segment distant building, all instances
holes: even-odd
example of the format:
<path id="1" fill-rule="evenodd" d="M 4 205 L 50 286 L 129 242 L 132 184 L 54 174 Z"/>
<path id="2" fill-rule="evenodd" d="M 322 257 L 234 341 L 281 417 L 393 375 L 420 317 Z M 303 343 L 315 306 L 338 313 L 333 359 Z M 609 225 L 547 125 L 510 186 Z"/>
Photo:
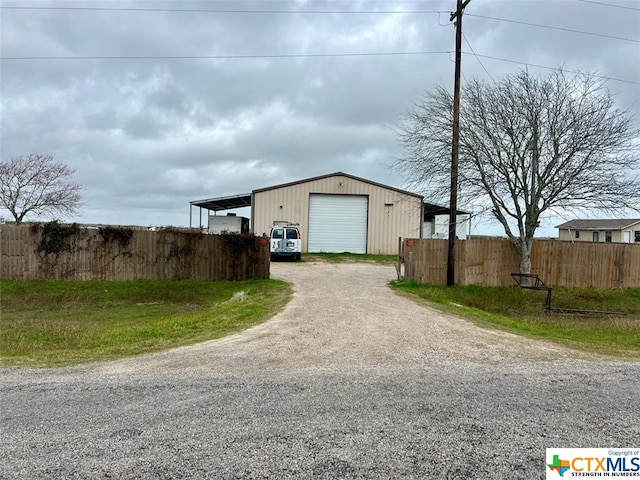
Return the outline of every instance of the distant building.
<path id="1" fill-rule="evenodd" d="M 602 242 L 625 243 L 640 243 L 640 218 L 634 219 L 594 219 L 582 220 L 578 219 L 567 222 L 557 226 L 559 230 L 559 239 L 562 240 L 578 242 Z"/>
<path id="2" fill-rule="evenodd" d="M 422 232 L 423 238 L 448 239 L 449 227 L 449 208 L 427 203 L 424 204 L 423 227 Z M 459 239 L 467 239 L 469 228 L 470 214 L 461 210 L 457 210 L 456 215 L 456 237 Z"/>
<path id="3" fill-rule="evenodd" d="M 443 215 L 448 216 L 448 209 L 427 204 L 421 195 L 340 172 L 254 190 L 250 193 L 189 202 L 194 206 L 215 212 L 251 206 L 251 231 L 256 234 L 268 233 L 274 222 L 290 222 L 298 225 L 302 239 L 302 252 L 341 252 L 380 254 L 396 254 L 398 250 L 398 238 L 421 238 L 425 222 L 430 223 L 429 237 L 443 229 L 435 220 Z M 430 211 L 431 207 L 438 208 L 437 215 Z"/>
<path id="4" fill-rule="evenodd" d="M 251 206 L 251 230 L 256 234 L 268 233 L 274 222 L 288 222 L 297 224 L 301 233 L 303 252 L 341 252 L 383 254 L 393 254 L 398 252 L 398 237 L 420 237 L 422 224 L 423 196 L 340 172 L 254 190 L 251 193 L 191 202 L 191 205 L 215 211 Z"/>

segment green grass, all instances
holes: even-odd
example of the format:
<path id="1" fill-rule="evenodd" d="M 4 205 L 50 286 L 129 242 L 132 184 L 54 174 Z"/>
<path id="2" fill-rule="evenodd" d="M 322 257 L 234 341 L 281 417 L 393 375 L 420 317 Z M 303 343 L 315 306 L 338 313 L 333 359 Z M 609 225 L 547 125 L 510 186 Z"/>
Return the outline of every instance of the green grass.
<path id="1" fill-rule="evenodd" d="M 142 354 L 221 337 L 268 319 L 283 308 L 290 298 L 292 288 L 284 282 L 273 280 L 260 280 L 237 282 L 213 282 L 178 280 L 156 281 L 141 280 L 128 282 L 0 281 L 0 365 L 11 366 L 23 365 L 36 366 L 69 365 Z"/>
<path id="2" fill-rule="evenodd" d="M 362 254 L 357 254 L 345 252 L 346 253 L 302 253 L 302 262 L 323 261 L 333 263 L 364 262 L 387 264 L 390 263 L 395 263 L 399 260 L 397 255 L 384 255 Z"/>
<path id="3" fill-rule="evenodd" d="M 483 326 L 491 326 L 515 333 L 565 344 L 573 348 L 615 356 L 640 358 L 640 288 L 599 290 L 557 287 L 553 289 L 552 308 L 623 312 L 627 315 L 612 314 L 563 314 L 544 311 L 546 292 L 525 290 L 516 286 L 502 287 L 460 286 L 449 287 L 418 283 L 406 280 L 392 282 L 391 287 L 429 301 L 444 310 L 467 318 Z"/>

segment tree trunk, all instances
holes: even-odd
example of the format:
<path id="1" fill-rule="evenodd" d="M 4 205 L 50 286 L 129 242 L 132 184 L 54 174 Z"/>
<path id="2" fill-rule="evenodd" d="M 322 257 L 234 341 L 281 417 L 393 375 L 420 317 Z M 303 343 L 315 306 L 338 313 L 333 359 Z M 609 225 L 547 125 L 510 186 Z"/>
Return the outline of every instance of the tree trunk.
<path id="1" fill-rule="evenodd" d="M 531 274 L 531 253 L 532 249 L 533 239 L 522 240 L 524 239 L 515 237 L 511 239 L 517 250 L 519 254 L 520 259 L 519 272 L 521 274 Z M 524 286 L 529 286 L 529 279 L 525 277 L 521 277 L 521 284 Z"/>
<path id="2" fill-rule="evenodd" d="M 531 257 L 529 252 L 525 252 L 521 251 L 520 254 L 520 273 L 525 274 L 530 274 L 531 272 Z"/>
<path id="3" fill-rule="evenodd" d="M 512 237 L 511 240 L 518 251 L 518 255 L 520 256 L 520 273 L 527 274 L 531 274 L 531 251 L 533 248 L 533 238 L 525 239 L 518 237 Z"/>
<path id="4" fill-rule="evenodd" d="M 531 255 L 533 242 L 533 238 L 527 239 L 519 239 L 516 245 L 518 249 L 520 257 L 520 274 L 531 274 Z"/>

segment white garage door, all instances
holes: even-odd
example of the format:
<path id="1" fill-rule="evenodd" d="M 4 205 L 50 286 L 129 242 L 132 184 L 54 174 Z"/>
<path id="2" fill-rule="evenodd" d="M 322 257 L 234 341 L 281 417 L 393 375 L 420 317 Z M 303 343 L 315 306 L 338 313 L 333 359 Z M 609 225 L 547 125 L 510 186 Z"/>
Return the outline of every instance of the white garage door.
<path id="1" fill-rule="evenodd" d="M 355 195 L 335 195 L 311 194 L 310 201 L 308 247 L 308 252 L 329 252 L 340 253 L 344 252 L 359 253 L 366 253 L 367 239 L 368 197 Z"/>

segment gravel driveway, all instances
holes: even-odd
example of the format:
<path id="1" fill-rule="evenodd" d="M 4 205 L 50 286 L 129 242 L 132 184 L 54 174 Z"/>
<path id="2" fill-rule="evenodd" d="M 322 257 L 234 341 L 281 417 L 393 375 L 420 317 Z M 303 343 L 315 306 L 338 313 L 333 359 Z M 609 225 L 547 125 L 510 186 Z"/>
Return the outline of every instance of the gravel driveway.
<path id="1" fill-rule="evenodd" d="M 270 321 L 228 338 L 137 358 L 58 369 L 0 369 L 0 478 L 446 478 L 520 479 L 544 478 L 546 447 L 623 447 L 640 445 L 640 363 L 611 360 L 496 331 L 486 330 L 393 293 L 386 285 L 395 275 L 394 267 L 360 263 L 274 263 L 271 275 L 292 282 L 296 294 L 286 309 Z"/>

